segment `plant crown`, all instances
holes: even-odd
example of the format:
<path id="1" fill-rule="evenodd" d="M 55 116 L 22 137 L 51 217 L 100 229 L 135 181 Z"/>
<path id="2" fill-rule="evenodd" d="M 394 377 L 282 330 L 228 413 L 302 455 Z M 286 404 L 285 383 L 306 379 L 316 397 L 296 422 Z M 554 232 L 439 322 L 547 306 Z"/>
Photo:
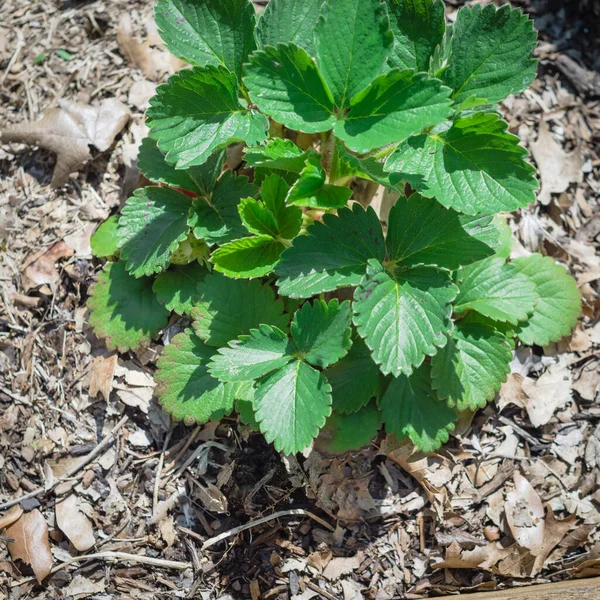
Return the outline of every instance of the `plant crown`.
<path id="1" fill-rule="evenodd" d="M 446 23 L 442 0 L 272 0 L 258 19 L 249 0 L 157 0 L 156 23 L 169 50 L 191 64 L 159 87 L 146 116 L 150 132 L 140 148 L 139 167 L 151 185 L 134 193 L 120 213 L 101 226 L 91 242 L 97 256 L 110 258 L 90 293 L 91 324 L 111 349 L 139 351 L 167 326 L 172 312 L 184 318 L 158 361 L 157 394 L 167 414 L 191 424 L 218 419 L 235 411 L 284 453 L 301 452 L 317 437 L 325 450 L 344 451 L 369 442 L 383 424 L 387 432 L 412 441 L 422 451 L 433 451 L 447 440 L 460 413 L 485 407 L 506 379 L 515 341 L 543 346 L 571 332 L 581 308 L 577 287 L 564 268 L 539 253 L 509 261 L 512 235 L 506 221 L 493 214 L 515 211 L 533 202 L 538 185 L 526 152 L 500 115 L 497 102 L 524 90 L 535 78 L 536 61 L 531 58 L 537 37 L 531 21 L 517 9 L 487 5 L 461 8 L 452 27 Z"/>

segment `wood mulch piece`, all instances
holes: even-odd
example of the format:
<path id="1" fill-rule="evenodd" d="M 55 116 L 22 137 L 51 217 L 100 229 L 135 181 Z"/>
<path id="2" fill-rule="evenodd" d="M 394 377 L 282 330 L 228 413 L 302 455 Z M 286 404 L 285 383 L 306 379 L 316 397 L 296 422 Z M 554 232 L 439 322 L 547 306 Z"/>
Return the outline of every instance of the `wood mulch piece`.
<path id="1" fill-rule="evenodd" d="M 0 537 L 0 598 L 134 598 L 371 599 L 412 598 L 491 590 L 600 575 L 600 210 L 600 103 L 598 90 L 600 9 L 593 0 L 566 3 L 547 0 L 514 2 L 534 15 L 540 34 L 538 79 L 525 94 L 507 100 L 503 107 L 511 128 L 532 151 L 540 173 L 557 174 L 546 198 L 510 220 L 522 252 L 540 250 L 565 264 L 576 278 L 584 300 L 583 315 L 573 336 L 549 347 L 517 350 L 510 379 L 495 403 L 462 424 L 444 450 L 427 457 L 411 456 L 411 449 L 380 437 L 371 447 L 347 457 L 284 457 L 234 419 L 194 429 L 170 423 L 153 398 L 152 372 L 163 345 L 178 325 L 141 356 L 109 354 L 87 327 L 85 304 L 89 286 L 100 265 L 89 252 L 89 237 L 95 226 L 118 208 L 139 177 L 132 158 L 143 135 L 143 112 L 148 93 L 177 65 L 162 61 L 159 48 L 138 45 L 156 36 L 149 24 L 152 8 L 143 0 L 94 1 L 4 0 L 0 28 L 0 125 L 37 119 L 61 98 L 86 102 L 115 97 L 130 106 L 132 119 L 108 152 L 98 153 L 59 191 L 49 186 L 55 159 L 50 153 L 20 145 L 0 145 L 0 525 L 10 503 L 21 498 L 24 512 L 39 511 L 47 524 L 52 573 L 39 586 L 28 564 L 12 561 L 4 538 Z M 153 71 L 143 71 L 128 62 L 139 52 L 151 52 Z M 73 518 L 64 523 L 56 506 L 69 497 Z M 523 529 L 539 533 L 538 547 L 523 541 Z M 554 143 L 559 150 L 544 154 L 543 146 Z M 451 15 L 463 2 L 447 2 Z"/>

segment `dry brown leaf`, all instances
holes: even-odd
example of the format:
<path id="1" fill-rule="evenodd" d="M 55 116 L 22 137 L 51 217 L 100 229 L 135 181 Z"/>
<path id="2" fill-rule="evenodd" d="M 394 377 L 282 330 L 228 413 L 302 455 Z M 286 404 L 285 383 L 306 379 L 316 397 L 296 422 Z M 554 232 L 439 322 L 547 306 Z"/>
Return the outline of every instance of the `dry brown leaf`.
<path id="1" fill-rule="evenodd" d="M 93 582 L 88 578 L 82 575 L 75 575 L 65 590 L 65 597 L 72 597 L 76 600 L 87 598 L 96 594 L 104 593 L 105 589 L 103 582 Z"/>
<path id="2" fill-rule="evenodd" d="M 141 70 L 148 79 L 155 81 L 160 81 L 166 75 L 172 74 L 186 66 L 185 62 L 171 54 L 162 48 L 162 44 L 158 48 L 153 48 L 153 40 L 149 39 L 142 43 L 138 42 L 134 37 L 130 14 L 124 13 L 121 18 L 117 34 L 117 39 L 121 52 L 130 63 Z"/>
<path id="3" fill-rule="evenodd" d="M 593 402 L 600 393 L 600 361 L 597 360 L 586 363 L 577 373 L 577 378 L 573 384 L 573 389 L 586 401 Z"/>
<path id="4" fill-rule="evenodd" d="M 333 557 L 331 549 L 325 544 L 321 544 L 321 548 L 309 554 L 306 559 L 306 564 L 311 567 L 315 569 L 320 575 L 324 570 L 331 561 Z"/>
<path id="5" fill-rule="evenodd" d="M 17 504 L 9 509 L 8 511 L 0 515 L 0 530 L 1 530 L 10 526 L 18 520 L 23 514 L 23 510 L 20 505 Z"/>
<path id="6" fill-rule="evenodd" d="M 124 104 L 115 98 L 108 98 L 95 105 L 87 105 L 62 99 L 58 101 L 59 107 L 48 109 L 40 120 L 8 126 L 0 132 L 0 141 L 7 143 L 12 142 L 38 146 L 56 153 L 57 159 L 51 183 L 55 187 L 62 187 L 68 180 L 70 173 L 76 170 L 91 158 L 89 147 L 91 145 L 101 152 L 108 150 L 117 135 L 129 120 L 130 111 Z"/>
<path id="7" fill-rule="evenodd" d="M 538 139 L 534 142 L 530 142 L 532 154 L 539 168 L 542 184 L 538 199 L 542 204 L 547 205 L 551 202 L 551 193 L 560 193 L 565 192 L 571 182 L 581 182 L 583 177 L 582 167 L 584 161 L 579 147 L 570 153 L 565 153 L 561 145 L 557 143 L 551 134 L 548 123 L 542 119 L 539 126 Z"/>
<path id="8" fill-rule="evenodd" d="M 508 375 L 507 380 L 500 389 L 497 403 L 499 412 L 501 411 L 509 404 L 513 404 L 524 409 L 527 404 L 527 396 L 522 388 L 522 384 L 524 377 L 516 373 L 512 373 Z"/>
<path id="9" fill-rule="evenodd" d="M 510 555 L 512 548 L 501 548 L 494 543 L 490 543 L 484 546 L 477 547 L 471 550 L 463 550 L 458 542 L 455 541 L 447 548 L 443 562 L 433 565 L 433 569 L 449 568 L 472 569 L 490 570 L 500 561 Z"/>
<path id="10" fill-rule="evenodd" d="M 545 518 L 544 537 L 542 545 L 539 553 L 535 558 L 530 576 L 536 576 L 542 569 L 553 548 L 559 544 L 574 525 L 576 520 L 576 515 L 573 514 L 566 518 L 561 520 L 556 519 L 551 508 L 549 507 Z"/>
<path id="11" fill-rule="evenodd" d="M 204 506 L 208 511 L 220 513 L 226 513 L 228 509 L 228 502 L 225 496 L 216 486 L 211 483 L 207 483 L 206 486 L 202 486 L 197 480 L 196 482 L 195 494 L 197 495 Z"/>
<path id="12" fill-rule="evenodd" d="M 359 568 L 361 564 L 361 556 L 358 554 L 353 557 L 338 557 L 331 560 L 323 572 L 323 576 L 330 581 L 336 581 L 342 577 L 351 573 Z"/>
<path id="13" fill-rule="evenodd" d="M 168 516 L 167 518 L 161 521 L 159 525 L 159 529 L 161 536 L 166 543 L 168 547 L 172 547 L 176 539 L 176 532 L 174 526 L 174 519 L 172 516 Z"/>
<path id="14" fill-rule="evenodd" d="M 56 523 L 61 530 L 67 537 L 76 549 L 82 552 L 88 550 L 95 545 L 95 541 L 92 524 L 85 512 L 86 508 L 85 504 L 76 495 L 72 494 L 66 498 L 55 506 L 56 516 Z"/>
<path id="15" fill-rule="evenodd" d="M 95 358 L 92 364 L 89 391 L 89 396 L 94 397 L 100 393 L 108 401 L 112 390 L 115 371 L 118 361 L 118 355 L 114 354 L 107 357 L 99 356 Z"/>
<path id="16" fill-rule="evenodd" d="M 54 289 L 60 279 L 60 275 L 54 264 L 59 260 L 73 255 L 72 251 L 63 240 L 54 244 L 46 250 L 42 250 L 31 254 L 25 259 L 21 277 L 22 284 L 25 291 L 45 284 L 50 285 Z"/>
<path id="17" fill-rule="evenodd" d="M 48 526 L 41 512 L 36 509 L 28 513 L 23 514 L 20 519 L 11 525 L 6 531 L 6 536 L 15 541 L 7 544 L 8 549 L 13 560 L 21 560 L 31 566 L 36 578 L 40 582 L 50 574 L 53 561 L 49 543 Z"/>
<path id="18" fill-rule="evenodd" d="M 150 99 L 156 92 L 157 84 L 147 80 L 141 80 L 133 83 L 129 91 L 128 98 L 128 103 L 143 111 L 148 108 Z"/>
<path id="19" fill-rule="evenodd" d="M 541 500 L 529 481 L 516 471 L 513 476 L 515 486 L 515 490 L 507 494 L 505 508 L 507 522 L 514 539 L 520 546 L 527 549 L 534 556 L 538 556 L 542 551 L 544 539 L 544 510 Z"/>
<path id="20" fill-rule="evenodd" d="M 528 398 L 526 408 L 530 421 L 534 427 L 539 427 L 548 423 L 557 409 L 564 407 L 571 398 L 571 389 L 572 379 L 571 372 L 566 363 L 562 361 L 551 366 L 536 380 L 525 378 L 522 383 L 522 388 Z"/>

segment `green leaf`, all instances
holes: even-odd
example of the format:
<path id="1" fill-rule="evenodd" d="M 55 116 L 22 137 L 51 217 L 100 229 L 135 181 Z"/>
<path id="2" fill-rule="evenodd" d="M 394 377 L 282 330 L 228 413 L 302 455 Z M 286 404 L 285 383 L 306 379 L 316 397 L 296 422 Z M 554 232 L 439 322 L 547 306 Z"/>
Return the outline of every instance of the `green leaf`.
<path id="1" fill-rule="evenodd" d="M 241 200 L 238 209 L 242 222 L 248 231 L 257 235 L 266 235 L 272 237 L 278 236 L 278 227 L 274 216 L 270 210 L 260 201 L 253 198 L 246 198 Z"/>
<path id="2" fill-rule="evenodd" d="M 211 155 L 203 165 L 192 167 L 186 170 L 177 169 L 172 165 L 166 162 L 164 154 L 159 149 L 155 141 L 149 138 L 144 138 L 141 145 L 138 158 L 138 166 L 143 175 L 153 182 L 180 188 L 202 195 L 207 195 L 212 192 L 221 173 L 226 154 L 225 150 L 218 151 Z"/>
<path id="3" fill-rule="evenodd" d="M 96 230 L 90 238 L 90 245 L 93 256 L 100 258 L 104 258 L 117 255 L 119 251 L 118 244 L 118 223 L 119 219 L 118 215 L 113 215 L 104 221 Z"/>
<path id="4" fill-rule="evenodd" d="M 164 305 L 167 310 L 175 312 L 180 315 L 186 314 L 190 314 L 192 307 L 199 299 L 198 285 L 201 284 L 208 273 L 207 268 L 197 262 L 184 266 L 179 266 L 173 267 L 157 276 L 153 285 L 153 289 L 159 302 Z"/>
<path id="5" fill-rule="evenodd" d="M 295 238 L 292 247 L 285 250 L 282 255 L 282 259 L 275 269 L 279 279 L 277 284 L 281 294 L 295 298 L 305 298 L 322 292 L 334 290 L 338 288 L 358 285 L 365 272 L 368 259 L 375 258 L 383 262 L 385 255 L 385 250 L 381 226 L 374 210 L 369 207 L 366 211 L 357 203 L 350 208 L 341 208 L 337 216 L 330 214 L 324 214 L 322 222 L 315 222 L 307 228 L 307 235 Z"/>
<path id="6" fill-rule="evenodd" d="M 435 79 L 424 73 L 415 73 L 409 70 L 392 70 L 376 79 L 365 89 L 353 98 L 348 114 L 335 125 L 334 131 L 337 136 L 344 141 L 347 147 L 359 153 L 364 153 L 387 144 L 400 142 L 428 127 L 436 125 L 444 121 L 452 112 L 449 96 L 451 90 Z"/>
<path id="7" fill-rule="evenodd" d="M 422 264 L 455 270 L 460 266 L 476 262 L 494 254 L 494 248 L 498 242 L 498 231 L 494 224 L 491 216 L 469 216 L 460 214 L 451 209 L 446 209 L 435 200 L 422 197 L 419 193 L 415 193 L 408 198 L 401 196 L 390 211 L 386 244 L 389 258 L 406 267 L 410 267 Z"/>
<path id="8" fill-rule="evenodd" d="M 472 96 L 486 99 L 487 103 L 499 102 L 511 94 L 524 91 L 535 78 L 537 61 L 531 58 L 536 42 L 537 35 L 533 27 L 533 22 L 517 8 L 512 9 L 507 4 L 498 9 L 492 5 L 484 7 L 478 6 L 464 7 L 458 12 L 456 22 L 453 29 L 452 48 L 448 67 L 443 74 L 444 82 L 454 90 L 453 99 L 459 103 Z"/>
<path id="9" fill-rule="evenodd" d="M 417 71 L 429 71 L 430 61 L 437 47 L 443 41 L 445 29 L 445 12 L 444 3 L 440 0 L 387 0 L 387 4 L 390 15 L 391 27 L 394 37 L 394 42 L 389 60 L 392 67 L 399 67 L 403 69 L 413 69 Z"/>
<path id="10" fill-rule="evenodd" d="M 268 442 L 273 442 L 276 450 L 289 454 L 299 452 L 308 446 L 316 436 L 331 412 L 331 388 L 323 375 L 302 361 L 296 360 L 283 367 L 262 381 L 257 388 L 254 402 L 255 414 L 261 430 Z"/>
<path id="11" fill-rule="evenodd" d="M 254 411 L 252 401 L 246 400 L 237 400 L 235 404 L 236 411 L 239 415 L 239 419 L 242 424 L 250 426 L 253 430 L 258 430 L 259 426 L 256 420 Z"/>
<path id="12" fill-rule="evenodd" d="M 449 432 L 453 430 L 457 415 L 455 411 L 437 398 L 431 386 L 431 366 L 425 363 L 409 377 L 402 375 L 392 380 L 379 403 L 383 421 L 387 432 L 393 434 L 402 439 L 408 436 L 418 449 L 424 452 L 432 452 L 449 440 Z"/>
<path id="13" fill-rule="evenodd" d="M 97 336 L 104 338 L 108 349 L 123 352 L 131 350 L 136 351 L 148 347 L 152 339 L 167 325 L 169 313 L 156 299 L 152 290 L 153 279 L 149 278 L 136 278 L 127 273 L 124 262 L 107 263 L 102 272 L 98 274 L 97 279 L 91 290 L 87 305 L 90 310 L 89 323 Z"/>
<path id="14" fill-rule="evenodd" d="M 253 146 L 266 139 L 268 132 L 268 120 L 265 116 L 243 107 L 238 97 L 238 85 L 236 77 L 223 67 L 205 67 L 184 70 L 170 78 L 167 83 L 159 86 L 147 112 L 147 123 L 150 128 L 150 137 L 157 141 L 158 146 L 166 155 L 166 160 L 181 169 L 205 163 L 213 152 L 234 142 L 243 142 Z"/>
<path id="15" fill-rule="evenodd" d="M 363 158 L 358 157 L 350 153 L 340 141 L 336 140 L 336 144 L 338 155 L 338 177 L 352 176 L 361 178 L 378 183 L 388 188 L 401 191 L 405 188 L 403 183 L 398 184 L 390 182 L 390 173 L 384 170 L 383 163 L 376 159 L 371 157 Z"/>
<path id="16" fill-rule="evenodd" d="M 263 50 L 254 52 L 250 58 L 250 63 L 246 68 L 244 80 L 251 99 L 263 112 L 290 129 L 307 133 L 315 133 L 330 130 L 335 122 L 333 100 L 314 61 L 303 49 L 291 44 L 280 44 L 276 47 L 267 47 Z"/>
<path id="17" fill-rule="evenodd" d="M 302 224 L 302 210 L 296 207 L 291 207 L 286 205 L 286 199 L 289 192 L 289 187 L 285 181 L 276 175 L 270 175 L 263 182 L 261 192 L 262 200 L 267 208 L 274 217 L 277 227 L 277 235 L 283 239 L 293 239 L 300 231 Z"/>
<path id="18" fill-rule="evenodd" d="M 377 434 L 381 426 L 380 413 L 375 403 L 371 403 L 365 406 L 358 411 L 351 414 L 340 414 L 335 412 L 329 417 L 315 442 L 315 448 L 321 452 L 332 453 L 343 453 L 353 450 L 357 450 L 369 444 Z"/>
<path id="19" fill-rule="evenodd" d="M 509 258 L 512 251 L 513 241 L 512 229 L 507 223 L 505 218 L 499 215 L 495 215 L 493 221 L 494 225 L 497 229 L 499 234 L 499 243 L 495 251 L 496 256 L 506 259 Z"/>
<path id="20" fill-rule="evenodd" d="M 318 155 L 311 155 L 307 160 L 306 164 L 299 177 L 292 186 L 287 197 L 287 203 L 290 205 L 311 207 L 312 208 L 332 209 L 344 207 L 352 194 L 351 190 L 347 188 L 333 185 L 325 184 L 326 178 L 326 173 L 321 163 Z"/>
<path id="21" fill-rule="evenodd" d="M 520 273 L 518 269 L 512 264 L 506 264 L 502 258 L 492 257 L 461 269 L 457 276 L 457 281 L 460 291 L 455 301 L 454 306 L 455 313 L 460 314 L 469 310 L 473 310 L 494 320 L 505 322 L 515 325 L 520 321 L 525 321 L 534 310 L 538 297 L 534 283 L 526 276 Z"/>
<path id="22" fill-rule="evenodd" d="M 219 382 L 208 372 L 207 365 L 216 350 L 206 345 L 189 329 L 174 337 L 171 343 L 167 345 L 158 361 L 155 379 L 157 386 L 155 392 L 164 411 L 175 419 L 184 421 L 189 425 L 206 422 L 212 419 L 216 412 L 220 417 L 233 411 L 234 399 L 233 386 Z"/>
<path id="23" fill-rule="evenodd" d="M 401 177 L 427 197 L 434 197 L 445 206 L 467 214 L 509 212 L 526 206 L 535 200 L 534 190 L 538 187 L 534 168 L 524 160 L 528 152 L 519 145 L 519 139 L 506 131 L 508 125 L 495 114 L 477 113 L 469 117 L 456 120 L 450 129 L 446 131 L 415 136 L 403 142 L 389 158 L 385 166 L 388 171 L 402 171 Z"/>
<path id="24" fill-rule="evenodd" d="M 291 361 L 294 349 L 287 335 L 276 327 L 272 327 L 268 325 L 260 325 L 259 329 L 252 329 L 249 335 L 244 335 L 235 340 L 229 342 L 229 347 L 220 348 L 213 358 L 209 366 L 211 373 L 220 380 L 226 382 L 238 382 L 258 379 L 283 367 Z"/>
<path id="25" fill-rule="evenodd" d="M 278 0 L 271 0 L 260 17 L 256 29 L 256 34 L 259 47 L 274 46 L 280 43 L 292 43 L 306 50 L 309 55 L 314 56 L 314 44 L 313 37 L 316 24 L 318 20 L 323 0 L 304 0 L 300 1 Z"/>
<path id="26" fill-rule="evenodd" d="M 338 413 L 351 413 L 357 411 L 367 404 L 378 391 L 380 374 L 379 368 L 372 359 L 369 349 L 361 338 L 356 337 L 348 354 L 338 362 L 323 372 L 332 387 L 333 410 Z"/>
<path id="27" fill-rule="evenodd" d="M 209 345 L 220 347 L 241 335 L 246 335 L 263 324 L 271 325 L 283 330 L 288 330 L 289 316 L 284 314 L 284 306 L 282 300 L 276 300 L 274 291 L 271 287 L 261 284 L 257 279 L 252 281 L 231 279 L 220 274 L 213 274 L 206 277 L 200 289 L 201 299 L 192 310 L 193 326 L 197 335 Z"/>
<path id="28" fill-rule="evenodd" d="M 338 299 L 333 299 L 328 303 L 322 300 L 314 300 L 312 304 L 307 302 L 295 313 L 291 328 L 291 334 L 297 350 L 305 361 L 316 367 L 325 368 L 335 363 L 347 354 L 351 346 L 350 334 L 351 314 L 350 301 L 345 301 L 340 304 Z"/>
<path id="29" fill-rule="evenodd" d="M 244 237 L 247 233 L 242 223 L 238 208 L 240 201 L 244 198 L 254 196 L 257 192 L 257 186 L 248 183 L 248 178 L 244 176 L 236 176 L 230 171 L 226 171 L 217 183 L 215 188 L 210 197 L 193 199 L 193 209 L 189 223 L 193 228 L 194 235 L 199 239 L 203 239 L 209 244 L 221 244 Z"/>
<path id="30" fill-rule="evenodd" d="M 212 254 L 211 260 L 215 266 L 215 270 L 234 278 L 251 278 L 262 277 L 273 271 L 285 246 L 280 242 L 267 235 L 256 236 L 244 238 L 230 242 L 222 246 Z"/>
<path id="31" fill-rule="evenodd" d="M 155 20 L 160 34 L 171 53 L 191 64 L 201 66 L 209 65 L 225 67 L 237 76 L 241 75 L 242 64 L 246 61 L 248 55 L 255 47 L 253 31 L 255 22 L 254 7 L 248 0 L 203 0 L 199 2 L 192 0 L 158 0 L 155 12 Z"/>
<path id="32" fill-rule="evenodd" d="M 491 327 L 477 323 L 458 321 L 447 344 L 432 359 L 432 384 L 439 398 L 446 401 L 450 407 L 456 407 L 458 411 L 482 409 L 496 395 L 510 370 L 510 362 L 512 358 L 512 347 L 503 334 Z"/>
<path id="33" fill-rule="evenodd" d="M 457 292 L 447 272 L 427 267 L 419 267 L 406 271 L 398 269 L 390 273 L 378 261 L 370 260 L 367 271 L 354 295 L 354 322 L 361 336 L 371 350 L 373 358 L 383 373 L 397 376 L 401 373 L 408 375 L 423 362 L 426 356 L 432 356 L 447 343 L 447 334 L 452 330 L 451 313 L 451 303 Z"/>
<path id="34" fill-rule="evenodd" d="M 181 241 L 185 239 L 189 231 L 188 218 L 191 207 L 191 199 L 184 194 L 168 188 L 160 187 L 148 187 L 136 191 L 127 201 L 121 212 L 118 231 L 121 256 L 126 262 L 126 269 L 136 277 L 154 274 L 165 269 Z"/>
<path id="35" fill-rule="evenodd" d="M 382 70 L 386 62 L 393 40 L 385 7 L 380 0 L 325 0 L 315 31 L 315 43 L 319 68 L 332 93 L 336 105 L 340 112 L 348 106 L 352 98 L 369 84 Z"/>
<path id="36" fill-rule="evenodd" d="M 581 299 L 575 280 L 571 277 L 563 266 L 558 264 L 551 257 L 545 257 L 540 254 L 533 254 L 526 257 L 518 258 L 510 264 L 521 274 L 529 278 L 534 285 L 539 298 L 532 315 L 517 327 L 516 334 L 524 344 L 545 346 L 551 342 L 557 341 L 569 334 L 576 324 L 578 317 L 581 312 Z"/>
<path id="37" fill-rule="evenodd" d="M 273 138 L 263 146 L 246 148 L 244 158 L 248 167 L 264 167 L 276 171 L 280 171 L 299 174 L 304 169 L 307 158 L 316 152 L 311 148 L 305 151 L 300 148 L 289 139 Z"/>

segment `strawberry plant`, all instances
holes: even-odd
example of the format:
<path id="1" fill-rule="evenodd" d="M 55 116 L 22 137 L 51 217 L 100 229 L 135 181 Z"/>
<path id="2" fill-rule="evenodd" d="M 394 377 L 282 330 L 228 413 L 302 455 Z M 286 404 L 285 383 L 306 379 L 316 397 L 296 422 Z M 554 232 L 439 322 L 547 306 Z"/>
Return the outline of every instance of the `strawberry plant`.
<path id="1" fill-rule="evenodd" d="M 495 214 L 512 212 L 533 202 L 538 185 L 526 152 L 500 115 L 497 103 L 527 87 L 535 78 L 536 62 L 532 57 L 536 36 L 531 21 L 516 8 L 488 6 L 463 7 L 450 27 L 440 0 L 272 0 L 258 19 L 249 0 L 158 0 L 156 23 L 168 49 L 191 65 L 159 87 L 146 116 L 150 132 L 140 149 L 139 168 L 152 184 L 129 197 L 119 217 L 102 226 L 92 241 L 96 255 L 110 258 L 93 287 L 89 301 L 91 325 L 113 350 L 134 351 L 147 346 L 176 315 L 180 332 L 165 346 L 156 371 L 157 394 L 167 414 L 191 424 L 218 419 L 235 411 L 284 453 L 300 452 L 317 438 L 327 450 L 342 451 L 368 442 L 381 428 L 430 452 L 446 441 L 460 412 L 477 410 L 493 399 L 506 377 L 515 343 L 545 345 L 571 332 L 581 308 L 577 287 L 564 268 L 540 253 L 510 261 L 510 227 Z M 388 215 L 370 205 L 377 188 L 395 200 Z M 235 144 L 243 147 L 242 162 L 237 165 L 228 150 Z"/>

